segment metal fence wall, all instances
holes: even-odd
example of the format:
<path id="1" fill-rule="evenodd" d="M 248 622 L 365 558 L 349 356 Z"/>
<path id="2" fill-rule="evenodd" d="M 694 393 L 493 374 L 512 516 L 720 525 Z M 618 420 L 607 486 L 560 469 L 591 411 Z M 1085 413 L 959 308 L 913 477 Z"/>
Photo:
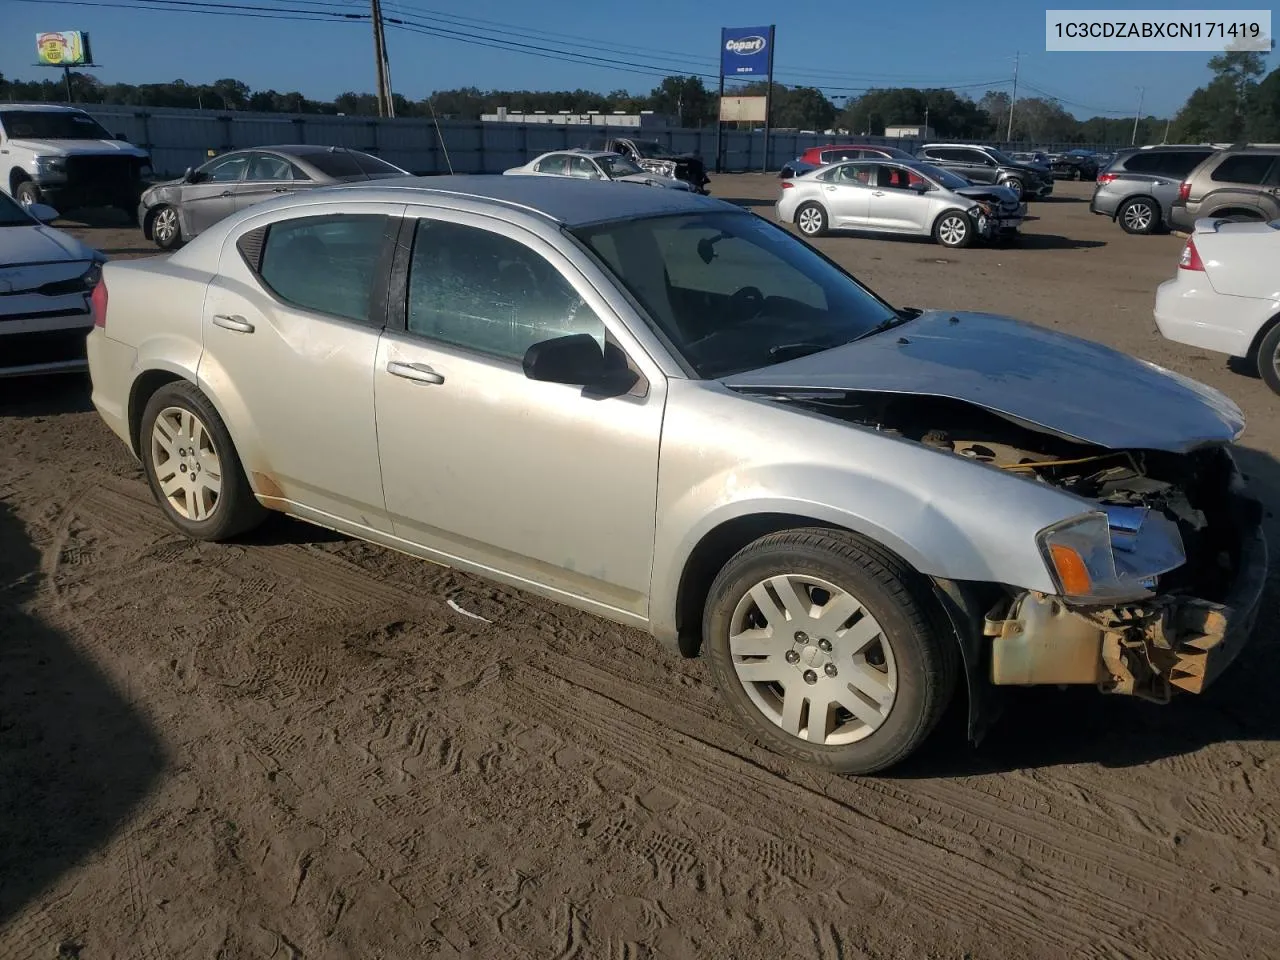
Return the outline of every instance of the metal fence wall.
<path id="1" fill-rule="evenodd" d="M 175 176 L 206 161 L 209 152 L 272 144 L 301 143 L 343 146 L 372 153 L 416 174 L 463 173 L 496 173 L 522 163 L 543 152 L 582 145 L 586 139 L 602 134 L 609 128 L 469 121 L 440 121 L 439 126 L 424 118 L 398 119 L 113 106 L 81 104 L 111 131 L 150 151 L 157 176 Z M 879 137 L 834 137 L 822 134 L 775 132 L 768 137 L 767 157 L 763 132 L 724 130 L 721 152 L 725 171 L 776 170 L 809 147 L 835 142 L 888 144 L 913 152 L 921 141 Z M 616 135 L 655 139 L 677 152 L 698 153 L 713 169 L 716 146 L 715 127 L 696 129 L 651 129 L 613 128 Z M 1102 144 L 1038 144 L 1039 149 L 1082 147 L 1108 149 Z"/>

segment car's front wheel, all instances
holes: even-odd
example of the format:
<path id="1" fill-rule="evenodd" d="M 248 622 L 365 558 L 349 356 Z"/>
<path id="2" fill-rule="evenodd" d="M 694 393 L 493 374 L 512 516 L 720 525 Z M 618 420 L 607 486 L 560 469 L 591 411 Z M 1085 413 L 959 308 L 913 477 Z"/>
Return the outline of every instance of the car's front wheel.
<path id="1" fill-rule="evenodd" d="M 1009 177 L 1000 181 L 999 185 L 1007 188 L 1013 191 L 1019 203 L 1024 199 L 1025 187 L 1022 181 L 1016 177 Z"/>
<path id="2" fill-rule="evenodd" d="M 828 231 L 828 218 L 825 210 L 820 204 L 809 202 L 800 206 L 795 215 L 795 222 L 800 232 L 808 237 L 817 237 L 822 236 Z"/>
<path id="3" fill-rule="evenodd" d="M 167 205 L 162 205 L 150 214 L 150 234 L 153 241 L 159 248 L 166 251 L 175 249 L 181 242 L 181 232 L 177 208 Z"/>
<path id="4" fill-rule="evenodd" d="M 777 752 L 840 773 L 871 774 L 902 761 L 920 745 L 936 725 L 949 702 L 955 686 L 959 646 L 939 628 L 922 578 L 884 550 L 842 531 L 808 527 L 765 536 L 738 552 L 716 577 L 705 608 L 703 630 L 712 672 L 725 699 L 761 743 Z"/>
<path id="5" fill-rule="evenodd" d="M 43 195 L 37 184 L 29 180 L 25 180 L 16 185 L 13 198 L 23 207 L 28 207 L 43 202 Z"/>
<path id="6" fill-rule="evenodd" d="M 226 540 L 255 527 L 267 513 L 254 496 L 224 422 L 207 397 L 190 382 L 180 381 L 163 386 L 150 399 L 143 412 L 139 435 L 140 453 L 148 483 L 167 518 L 185 534 L 195 539 L 214 541 Z"/>
<path id="7" fill-rule="evenodd" d="M 969 216 L 960 210 L 946 211 L 940 215 L 935 223 L 933 233 L 934 239 L 943 246 L 953 248 L 962 248 L 970 246 L 973 242 L 974 228 Z"/>

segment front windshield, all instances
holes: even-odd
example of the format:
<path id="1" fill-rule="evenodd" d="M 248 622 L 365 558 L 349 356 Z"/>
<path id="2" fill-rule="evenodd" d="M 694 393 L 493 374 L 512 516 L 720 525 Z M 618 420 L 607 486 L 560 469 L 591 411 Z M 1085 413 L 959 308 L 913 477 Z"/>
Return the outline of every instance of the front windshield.
<path id="1" fill-rule="evenodd" d="M 901 318 L 894 309 L 790 233 L 755 214 L 743 211 L 672 215 L 611 222 L 578 229 L 573 234 L 595 253 L 647 312 L 650 318 L 701 378 L 718 378 L 842 345 Z"/>
<path id="2" fill-rule="evenodd" d="M 628 158 L 618 155 L 597 157 L 597 161 L 607 175 L 613 178 L 645 173 L 644 169 Z"/>
<path id="3" fill-rule="evenodd" d="M 7 195 L 0 193 L 0 227 L 22 226 L 29 227 L 35 225 L 33 219 L 13 200 Z"/>
<path id="4" fill-rule="evenodd" d="M 633 141 L 637 149 L 643 157 L 656 159 L 671 158 L 677 155 L 656 141 Z"/>
<path id="5" fill-rule="evenodd" d="M 9 138 L 14 139 L 67 140 L 101 139 L 110 140 L 111 136 L 103 127 L 88 115 L 80 112 L 17 110 L 0 110 L 0 122 Z"/>
<path id="6" fill-rule="evenodd" d="M 919 163 L 914 165 L 914 169 L 933 180 L 946 189 L 955 190 L 973 185 L 968 180 L 944 169 L 932 165 Z"/>

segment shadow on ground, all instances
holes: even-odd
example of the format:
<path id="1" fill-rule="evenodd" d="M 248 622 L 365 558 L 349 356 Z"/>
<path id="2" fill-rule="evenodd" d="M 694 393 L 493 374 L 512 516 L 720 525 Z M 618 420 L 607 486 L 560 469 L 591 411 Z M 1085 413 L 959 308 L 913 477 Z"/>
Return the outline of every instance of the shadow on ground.
<path id="1" fill-rule="evenodd" d="M 92 385 L 87 373 L 55 375 L 0 379 L 0 417 L 34 417 L 86 412 L 92 411 L 91 395 Z"/>
<path id="2" fill-rule="evenodd" d="M 127 702 L 121 691 L 74 647 L 70 638 L 27 611 L 41 587 L 40 556 L 9 506 L 0 501 L 0 928 L 117 833 L 160 777 L 166 764 L 159 736 Z"/>

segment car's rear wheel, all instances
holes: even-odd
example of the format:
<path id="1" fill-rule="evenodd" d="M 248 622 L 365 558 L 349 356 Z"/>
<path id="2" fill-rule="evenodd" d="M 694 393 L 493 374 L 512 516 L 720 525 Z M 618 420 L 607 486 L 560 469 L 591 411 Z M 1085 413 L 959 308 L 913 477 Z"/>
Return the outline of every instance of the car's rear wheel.
<path id="1" fill-rule="evenodd" d="M 1154 202 L 1146 198 L 1133 198 L 1122 204 L 1117 213 L 1117 219 L 1122 229 L 1127 233 L 1144 235 L 1153 233 L 1158 227 L 1160 223 L 1160 213 Z"/>
<path id="2" fill-rule="evenodd" d="M 818 237 L 824 235 L 828 229 L 828 220 L 826 212 L 820 204 L 810 202 L 804 204 L 796 211 L 795 222 L 800 232 L 809 237 Z"/>
<path id="3" fill-rule="evenodd" d="M 934 239 L 941 245 L 952 248 L 962 248 L 970 246 L 973 242 L 974 232 L 973 224 L 967 214 L 961 211 L 953 210 L 943 212 L 935 222 L 933 233 Z"/>
<path id="4" fill-rule="evenodd" d="M 214 541 L 229 539 L 258 525 L 267 513 L 255 499 L 225 425 L 210 401 L 192 384 L 182 381 L 165 385 L 150 398 L 143 413 L 140 432 L 141 457 L 149 485 L 167 518 L 184 533 L 195 539 Z"/>
<path id="5" fill-rule="evenodd" d="M 1260 377 L 1272 392 L 1280 395 L 1280 324 L 1275 324 L 1263 338 L 1259 344 L 1257 352 L 1257 366 Z"/>
<path id="6" fill-rule="evenodd" d="M 161 250 L 172 250 L 181 244 L 181 231 L 177 208 L 167 205 L 161 205 L 150 216 L 150 233 L 153 241 Z"/>
<path id="7" fill-rule="evenodd" d="M 776 752 L 840 773 L 871 773 L 896 764 L 913 752 L 936 726 L 954 691 L 959 647 L 939 629 L 923 579 L 888 553 L 843 531 L 812 528 L 787 531 L 760 538 L 733 557 L 716 577 L 705 608 L 703 627 L 711 668 L 722 695 L 759 741 Z"/>

